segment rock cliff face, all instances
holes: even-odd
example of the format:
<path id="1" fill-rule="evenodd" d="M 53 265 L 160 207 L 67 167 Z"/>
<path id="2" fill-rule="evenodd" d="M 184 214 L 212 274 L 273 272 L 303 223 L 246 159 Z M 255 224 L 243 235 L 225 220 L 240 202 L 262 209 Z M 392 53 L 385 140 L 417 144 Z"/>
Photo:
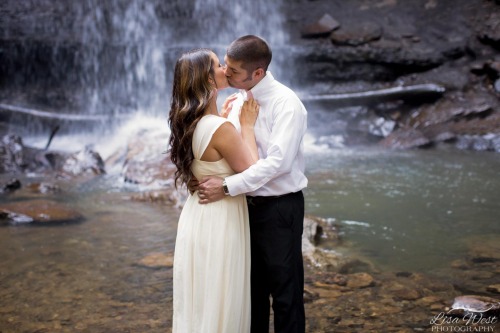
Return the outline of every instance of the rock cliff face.
<path id="1" fill-rule="evenodd" d="M 297 46 L 297 62 L 307 74 L 301 77 L 306 84 L 314 85 L 320 94 L 345 93 L 391 87 L 430 83 L 442 86 L 446 91 L 442 98 L 430 101 L 415 99 L 413 105 L 395 105 L 381 104 L 371 107 L 380 118 L 376 121 L 393 122 L 392 129 L 380 142 L 388 147 L 405 148 L 430 145 L 445 141 L 454 143 L 460 148 L 500 151 L 500 55 L 500 7 L 498 1 L 483 0 L 477 1 L 425 0 L 417 1 L 383 0 L 376 1 L 356 0 L 351 1 L 329 0 L 297 1 L 287 8 L 288 24 L 293 37 L 291 43 Z M 351 104 L 355 105 L 359 101 L 353 100 Z"/>

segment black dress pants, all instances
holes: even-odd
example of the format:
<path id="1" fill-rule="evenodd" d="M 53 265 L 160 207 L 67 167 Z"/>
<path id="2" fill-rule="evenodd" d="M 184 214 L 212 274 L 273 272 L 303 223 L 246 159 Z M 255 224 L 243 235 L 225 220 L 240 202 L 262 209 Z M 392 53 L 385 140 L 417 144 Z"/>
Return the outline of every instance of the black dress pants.
<path id="1" fill-rule="evenodd" d="M 247 197 L 249 213 L 251 240 L 251 333 L 269 333 L 270 305 L 270 295 L 272 298 L 272 303 L 275 333 L 305 333 L 305 315 L 303 298 L 304 284 L 304 272 L 301 247 L 304 213 L 304 201 L 303 192 L 298 192 L 276 197 Z"/>

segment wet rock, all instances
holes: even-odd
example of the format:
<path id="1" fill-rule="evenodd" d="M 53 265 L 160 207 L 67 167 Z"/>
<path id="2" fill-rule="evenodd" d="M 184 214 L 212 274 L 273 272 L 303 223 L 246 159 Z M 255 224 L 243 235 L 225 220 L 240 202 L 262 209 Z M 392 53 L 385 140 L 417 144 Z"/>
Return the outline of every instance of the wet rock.
<path id="1" fill-rule="evenodd" d="M 303 28 L 301 34 L 303 38 L 326 37 L 334 30 L 340 27 L 340 24 L 328 14 L 324 14 L 318 21 L 314 23 Z"/>
<path id="2" fill-rule="evenodd" d="M 372 135 L 384 137 L 388 136 L 393 130 L 396 126 L 396 122 L 392 120 L 388 119 L 386 119 L 383 117 L 378 117 L 369 124 L 369 131 Z"/>
<path id="3" fill-rule="evenodd" d="M 313 244 L 314 240 L 317 236 L 318 232 L 318 226 L 316 222 L 306 217 L 304 220 L 304 227 L 302 237 L 302 253 L 305 259 L 307 259 L 313 263 L 317 262 L 314 258 L 315 247 Z"/>
<path id="4" fill-rule="evenodd" d="M 370 274 L 366 273 L 356 273 L 348 275 L 347 280 L 347 287 L 354 289 L 363 288 L 369 287 L 374 285 L 374 279 Z"/>
<path id="5" fill-rule="evenodd" d="M 489 135 L 482 136 L 476 135 L 463 135 L 458 137 L 455 145 L 458 149 L 465 150 L 469 150 L 486 151 L 490 150 L 493 151 L 500 152 L 500 136 L 495 135 L 492 137 Z"/>
<path id="6" fill-rule="evenodd" d="M 487 293 L 496 294 L 494 286 L 498 285 L 498 275 L 500 272 L 500 258 L 498 254 L 500 250 L 499 246 L 500 242 L 496 234 L 489 237 L 481 236 L 483 237 L 471 236 L 466 242 L 468 249 L 468 253 L 465 258 L 452 262 L 451 266 L 456 270 L 449 276 L 455 287 L 459 291 L 463 294 L 483 294 Z"/>
<path id="7" fill-rule="evenodd" d="M 384 285 L 384 288 L 387 288 L 387 292 L 396 300 L 401 301 L 413 301 L 419 299 L 423 296 L 421 291 L 418 289 L 423 289 L 422 283 L 414 283 L 418 281 L 414 279 L 412 280 L 404 280 L 398 279 L 400 280 L 395 280 L 389 285 Z"/>
<path id="8" fill-rule="evenodd" d="M 444 300 L 440 297 L 432 295 L 428 296 L 426 296 L 419 299 L 420 300 L 416 301 L 424 306 L 428 306 L 430 307 L 437 304 L 437 306 L 439 309 L 443 307 L 441 306 L 444 305 Z"/>
<path id="9" fill-rule="evenodd" d="M 331 80 L 362 81 L 396 79 L 402 73 L 421 73 L 431 68 L 435 68 L 451 59 L 456 59 L 466 54 L 469 38 L 473 33 L 471 27 L 464 24 L 463 18 L 473 20 L 475 15 L 467 16 L 470 11 L 467 1 L 456 3 L 452 6 L 441 5 L 439 9 L 425 9 L 421 4 L 392 1 L 391 6 L 378 6 L 368 5 L 361 11 L 359 2 L 331 1 L 314 1 L 307 4 L 290 5 L 289 11 L 293 14 L 302 13 L 303 18 L 295 19 L 300 23 L 311 19 L 308 12 L 331 11 L 333 6 L 342 26 L 331 34 L 333 45 L 329 48 L 319 41 L 314 45 L 309 39 L 302 44 L 310 48 L 304 51 L 308 53 L 304 58 L 308 64 L 307 79 L 322 79 L 326 72 Z M 446 29 L 451 25 L 455 29 Z"/>
<path id="10" fill-rule="evenodd" d="M 475 62 L 470 65 L 470 72 L 476 75 L 482 75 L 486 74 L 486 71 L 484 62 Z"/>
<path id="11" fill-rule="evenodd" d="M 456 143 L 455 145 L 458 149 L 465 150 L 471 149 L 471 148 L 473 144 L 473 140 L 471 137 L 465 136 L 463 136 L 458 138 Z"/>
<path id="12" fill-rule="evenodd" d="M 488 61 L 483 65 L 484 71 L 490 78 L 494 80 L 500 77 L 500 61 L 493 60 L 489 60 L 491 61 Z"/>
<path id="13" fill-rule="evenodd" d="M 352 330 L 362 330 L 365 326 L 365 321 L 361 319 L 346 318 L 348 319 L 343 319 L 339 322 L 339 326 L 345 326 Z"/>
<path id="14" fill-rule="evenodd" d="M 139 266 L 143 266 L 144 267 L 157 269 L 160 268 L 169 268 L 173 267 L 173 254 L 161 253 L 150 253 L 145 257 L 141 259 L 138 263 Z"/>
<path id="15" fill-rule="evenodd" d="M 397 120 L 397 129 L 380 142 L 383 146 L 405 149 L 426 146 L 441 142 L 455 142 L 456 148 L 479 150 L 496 150 L 495 141 L 500 134 L 500 113 L 494 111 L 497 101 L 490 94 L 478 91 L 474 92 L 470 91 L 466 93 L 452 93 L 447 95 L 442 99 L 433 104 L 424 105 L 411 113 L 405 115 Z"/>
<path id="16" fill-rule="evenodd" d="M 429 292 L 433 295 L 440 293 L 449 291 L 450 288 L 452 288 L 451 284 L 447 281 L 438 279 L 434 279 L 431 277 L 422 273 L 413 272 L 409 279 L 398 279 L 398 282 L 403 286 L 410 289 L 416 289 L 424 296 Z"/>
<path id="17" fill-rule="evenodd" d="M 32 217 L 30 217 L 30 216 L 7 210 L 0 210 L 0 225 L 13 224 L 21 224 L 30 223 L 34 221 Z"/>
<path id="18" fill-rule="evenodd" d="M 141 129 L 129 136 L 129 141 L 106 159 L 106 167 L 111 170 L 120 173 L 126 183 L 135 184 L 142 191 L 130 197 L 132 200 L 143 201 L 168 203 L 181 208 L 187 198 L 188 194 L 187 189 L 183 186 L 176 189 L 174 185 L 174 176 L 176 168 L 171 161 L 168 153 L 166 153 L 168 138 L 168 133 L 164 126 L 156 128 Z"/>
<path id="19" fill-rule="evenodd" d="M 454 131 L 454 127 L 452 123 L 444 123 L 442 124 L 437 124 L 428 126 L 420 129 L 423 135 L 427 138 L 433 143 L 446 142 L 450 142 L 460 137 Z"/>
<path id="20" fill-rule="evenodd" d="M 382 35 L 382 27 L 376 23 L 370 22 L 357 22 L 356 25 L 351 26 L 347 26 L 343 25 L 341 29 L 333 32 L 330 37 L 332 43 L 340 45 L 356 46 L 380 39 Z"/>
<path id="21" fill-rule="evenodd" d="M 376 267 L 369 261 L 363 258 L 359 258 L 354 256 L 350 256 L 349 260 L 344 260 L 341 265 L 337 267 L 336 271 L 343 274 L 350 274 L 362 272 L 373 272 L 377 271 Z"/>
<path id="22" fill-rule="evenodd" d="M 492 108 L 491 110 L 485 110 L 485 112 L 478 114 L 472 114 L 457 120 L 453 124 L 453 131 L 460 135 L 474 135 L 479 136 L 496 135 L 500 134 L 500 112 L 494 112 Z"/>
<path id="23" fill-rule="evenodd" d="M 64 163 L 67 158 L 69 154 L 61 152 L 53 151 L 47 151 L 43 150 L 31 149 L 31 159 L 32 161 L 27 169 L 33 171 L 42 173 L 46 171 L 53 172 L 51 171 L 59 170 Z"/>
<path id="24" fill-rule="evenodd" d="M 464 260 L 462 259 L 458 259 L 453 261 L 452 262 L 450 266 L 451 266 L 452 268 L 459 269 L 463 270 L 470 269 L 470 265 Z"/>
<path id="25" fill-rule="evenodd" d="M 497 11 L 493 11 L 485 18 L 483 18 L 482 23 L 483 25 L 480 30 L 478 34 L 479 39 L 485 43 L 492 45 L 497 48 L 500 48 L 500 14 L 497 9 Z"/>
<path id="26" fill-rule="evenodd" d="M 306 215 L 304 221 L 304 232 L 308 240 L 312 242 L 315 246 L 319 246 L 323 241 L 327 241 L 331 245 L 337 245 L 340 243 L 341 239 L 340 239 L 338 226 L 332 221 L 310 215 Z"/>
<path id="27" fill-rule="evenodd" d="M 412 128 L 406 129 L 407 128 L 401 129 L 401 128 L 394 131 L 386 137 L 380 141 L 381 146 L 397 149 L 406 149 L 425 146 L 432 142 L 420 131 L 416 129 Z"/>
<path id="28" fill-rule="evenodd" d="M 12 173 L 35 172 L 54 171 L 54 166 L 48 158 L 52 152 L 25 146 L 21 137 L 16 135 L 5 135 L 0 143 L 0 173 Z M 62 154 L 52 153 L 56 157 Z"/>
<path id="29" fill-rule="evenodd" d="M 488 239 L 484 237 L 479 239 L 473 237 L 468 241 L 469 253 L 470 260 L 474 263 L 496 263 L 500 262 L 500 243 L 498 237 L 493 237 Z"/>
<path id="30" fill-rule="evenodd" d="M 150 191 L 145 191 L 132 195 L 131 199 L 135 201 L 146 202 L 170 203 L 174 205 L 178 203 L 179 199 L 176 195 L 177 191 L 173 192 L 170 190 L 154 190 Z"/>
<path id="31" fill-rule="evenodd" d="M 57 185 L 45 182 L 40 182 L 42 183 L 32 183 L 28 185 L 28 188 L 34 193 L 46 194 L 51 193 L 56 193 L 61 191 L 60 187 Z"/>
<path id="32" fill-rule="evenodd" d="M 309 303 L 319 298 L 319 294 L 311 288 L 310 288 L 306 285 L 304 288 L 304 296 L 303 294 L 304 299 L 304 303 Z"/>
<path id="33" fill-rule="evenodd" d="M 331 285 L 346 286 L 347 284 L 348 277 L 347 275 L 334 272 L 321 272 L 321 274 L 317 276 L 317 277 L 319 281 L 314 282 L 314 286 Z"/>
<path id="34" fill-rule="evenodd" d="M 404 300 L 411 300 L 411 301 L 419 299 L 421 297 L 420 293 L 417 290 L 413 289 L 403 288 L 394 291 L 394 295 L 397 299 Z"/>
<path id="35" fill-rule="evenodd" d="M 328 241 L 332 244 L 338 244 L 339 240 L 338 232 L 335 227 L 324 220 L 316 217 L 306 216 L 304 220 L 304 231 L 302 237 L 302 253 L 305 260 L 311 265 L 315 267 L 322 267 L 326 269 L 337 270 L 351 262 L 352 259 L 344 256 L 333 250 L 326 250 L 321 247 L 321 241 Z"/>
<path id="36" fill-rule="evenodd" d="M 63 204 L 48 200 L 32 200 L 30 201 L 19 201 L 0 205 L 0 213 L 2 220 L 12 224 L 17 224 L 30 223 L 38 225 L 49 225 L 70 222 L 78 222 L 82 220 L 83 216 L 75 210 Z"/>
<path id="37" fill-rule="evenodd" d="M 364 288 L 349 291 L 338 297 L 327 300 L 319 299 L 309 304 L 306 311 L 312 315 L 307 318 L 314 317 L 314 321 L 318 318 L 340 318 L 340 320 L 333 321 L 329 323 L 322 323 L 323 327 L 309 330 L 307 332 L 356 332 L 360 331 L 365 332 L 404 332 L 403 327 L 414 327 L 409 323 L 413 323 L 423 322 L 424 318 L 429 316 L 427 308 L 423 309 L 419 307 L 415 307 L 413 302 L 402 302 L 393 299 L 392 295 L 388 294 L 377 285 L 368 289 Z M 392 280 L 387 280 L 386 283 L 392 283 Z M 414 330 L 408 330 L 409 333 Z"/>
<path id="38" fill-rule="evenodd" d="M 331 287 L 327 287 L 323 286 L 322 287 L 314 289 L 314 293 L 318 295 L 316 296 L 322 299 L 334 299 L 340 297 L 343 293 L 342 291 Z"/>
<path id="39" fill-rule="evenodd" d="M 168 138 L 168 132 L 163 128 L 157 129 L 140 130 L 130 137 L 126 147 L 121 151 L 114 158 L 115 163 L 122 163 L 120 167 L 125 181 L 143 186 L 148 186 L 174 189 L 173 176 L 175 172 L 175 167 L 170 160 L 169 154 L 165 152 L 167 148 Z M 112 161 L 107 161 L 106 164 L 113 168 Z"/>
<path id="40" fill-rule="evenodd" d="M 21 137 L 14 135 L 5 135 L 2 139 L 0 146 L 0 173 L 13 172 L 17 172 L 22 171 L 26 167 L 26 163 L 24 153 L 24 145 Z"/>
<path id="41" fill-rule="evenodd" d="M 497 280 L 495 278 L 499 273 L 495 273 L 495 269 L 487 264 L 472 264 L 471 267 L 472 271 L 462 270 L 455 272 L 450 279 L 454 283 L 456 290 L 466 294 L 483 293 L 492 292 L 486 288 Z"/>
<path id="42" fill-rule="evenodd" d="M 486 151 L 491 149 L 490 142 L 490 141 L 485 138 L 480 136 L 481 137 L 476 137 L 472 144 L 472 149 L 478 151 Z"/>
<path id="43" fill-rule="evenodd" d="M 62 173 L 66 175 L 77 176 L 89 174 L 92 175 L 100 175 L 106 173 L 103 160 L 100 155 L 96 152 L 89 146 L 86 146 L 83 150 L 70 155 L 66 159 L 63 164 L 61 168 Z"/>
<path id="44" fill-rule="evenodd" d="M 310 255 L 303 253 L 305 259 L 307 259 L 313 266 L 318 267 L 322 267 L 329 270 L 340 271 L 342 267 L 348 264 L 353 259 L 350 259 L 337 252 L 331 250 L 327 251 L 320 248 L 315 248 L 314 252 Z"/>
<path id="45" fill-rule="evenodd" d="M 8 193 L 13 192 L 21 188 L 21 182 L 17 179 L 14 178 L 4 184 L 3 183 L 0 187 L 0 192 L 3 193 Z"/>
<path id="46" fill-rule="evenodd" d="M 394 138 L 394 145 L 400 148 L 427 147 L 435 143 L 452 143 L 459 142 L 458 147 L 475 150 L 500 151 L 500 144 L 488 135 L 492 133 L 498 136 L 500 124 L 496 121 L 500 104 L 497 95 L 500 89 L 498 57 L 495 51 L 498 41 L 499 21 L 498 6 L 491 1 L 480 1 L 476 7 L 467 2 L 454 2 L 451 7 L 440 1 L 428 1 L 425 6 L 396 1 L 392 1 L 390 6 L 382 6 L 365 4 L 316 1 L 293 5 L 298 13 L 304 13 L 305 19 L 295 18 L 298 23 L 312 20 L 311 14 L 305 9 L 312 8 L 315 14 L 329 10 L 335 5 L 335 15 L 341 19 L 342 27 L 332 32 L 331 39 L 353 29 L 353 36 L 369 35 L 356 25 L 360 22 L 373 22 L 374 40 L 367 42 L 370 38 L 351 38 L 357 42 L 349 43 L 350 38 L 339 39 L 337 44 L 329 45 L 322 39 L 298 41 L 301 48 L 297 58 L 308 65 L 307 80 L 312 80 L 317 86 L 319 82 L 328 82 L 325 94 L 343 94 L 342 82 L 354 82 L 356 87 L 370 81 L 374 91 L 379 81 L 390 83 L 402 80 L 408 83 L 436 83 L 444 85 L 448 91 L 442 102 L 428 101 L 428 110 L 420 116 L 412 113 L 412 119 L 384 117 L 389 120 L 396 121 L 395 129 L 399 130 L 390 139 L 380 142 L 389 146 Z M 371 125 L 373 134 L 384 137 L 388 133 L 375 123 Z M 403 133 L 404 129 L 421 131 L 423 135 L 415 138 Z M 405 108 L 420 111 L 426 108 L 409 107 Z M 462 136 L 475 136 L 467 140 L 462 140 Z M 391 20 L 382 20 L 377 17 L 391 17 Z M 382 116 L 376 109 L 374 115 Z M 451 30 L 445 26 L 455 26 Z M 477 37 L 484 43 L 478 42 Z M 356 93 L 356 89 L 349 91 Z"/>
<path id="47" fill-rule="evenodd" d="M 500 310 L 500 300 L 493 298 L 485 296 L 471 295 L 467 295 L 463 296 L 459 296 L 455 298 L 451 307 L 451 310 L 455 312 L 477 312 L 479 313 L 496 312 Z"/>
<path id="48" fill-rule="evenodd" d="M 452 120 L 456 120 L 459 117 L 466 117 L 472 115 L 482 115 L 489 111 L 495 103 L 492 97 L 486 94 L 478 92 L 474 93 L 465 93 L 467 94 L 458 93 L 452 94 L 434 104 L 425 106 L 413 113 L 411 119 L 408 124 L 414 128 L 422 128 L 437 124 L 441 124 Z"/>
<path id="49" fill-rule="evenodd" d="M 493 284 L 495 285 L 490 285 L 485 289 L 488 291 L 496 294 L 500 294 L 500 284 Z"/>
<path id="50" fill-rule="evenodd" d="M 370 318 L 377 318 L 384 317 L 389 315 L 401 313 L 401 307 L 381 304 L 379 306 L 375 306 L 373 310 L 369 315 Z"/>
<path id="51" fill-rule="evenodd" d="M 494 150 L 496 152 L 500 152 L 500 134 L 498 135 L 495 136 L 495 137 L 491 139 L 491 144 L 492 150 Z"/>

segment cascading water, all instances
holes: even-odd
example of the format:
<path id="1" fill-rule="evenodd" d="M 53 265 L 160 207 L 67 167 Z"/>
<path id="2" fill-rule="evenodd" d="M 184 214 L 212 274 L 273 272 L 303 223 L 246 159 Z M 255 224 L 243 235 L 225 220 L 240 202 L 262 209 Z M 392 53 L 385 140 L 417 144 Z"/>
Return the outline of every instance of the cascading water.
<path id="1" fill-rule="evenodd" d="M 2 5 L 5 19 L 1 24 L 2 32 L 0 79 L 1 88 L 0 103 L 12 112 L 9 121 L 12 126 L 23 125 L 15 128 L 29 135 L 46 135 L 54 126 L 62 124 L 60 130 L 70 134 L 86 133 L 108 133 L 114 129 L 116 124 L 138 114 L 154 117 L 164 117 L 169 104 L 170 84 L 175 61 L 181 53 L 195 47 L 211 47 L 222 58 L 227 45 L 237 37 L 246 34 L 257 34 L 269 41 L 275 51 L 273 63 L 275 72 L 279 67 L 280 49 L 285 43 L 286 38 L 280 13 L 280 2 L 259 1 L 230 3 L 215 0 L 169 1 L 152 0 L 64 1 L 19 2 L 15 0 L 8 0 Z M 68 115 L 77 115 L 89 121 L 79 121 Z"/>
<path id="2" fill-rule="evenodd" d="M 272 48 L 283 46 L 288 38 L 284 30 L 283 23 L 283 18 L 280 12 L 281 1 L 260 1 L 248 2 L 242 1 L 229 3 L 221 0 L 196 0 L 195 4 L 194 13 L 199 23 L 199 31 L 203 33 L 197 38 L 201 42 L 224 46 L 241 35 L 250 34 L 258 35 L 264 38 L 271 44 Z"/>
<path id="3" fill-rule="evenodd" d="M 168 37 L 161 30 L 153 2 L 132 0 L 125 2 L 121 1 L 47 2 L 21 6 L 13 3 L 8 5 L 15 14 L 13 19 L 27 17 L 32 22 L 26 22 L 26 32 L 19 37 L 14 24 L 6 23 L 11 29 L 5 31 L 4 39 L 9 39 L 11 48 L 17 48 L 19 52 L 11 54 L 12 58 L 5 61 L 7 74 L 14 78 L 10 96 L 1 96 L 9 102 L 20 104 L 28 109 L 52 112 L 56 116 L 63 114 L 99 115 L 104 116 L 106 121 L 100 125 L 100 130 L 110 126 L 109 121 L 134 112 L 141 111 L 150 113 L 166 104 L 162 100 L 161 91 L 166 89 L 165 80 L 165 73 L 162 50 L 157 46 L 160 36 Z M 28 132 L 33 134 L 44 130 L 42 123 L 30 119 Z M 66 124 L 69 132 L 79 131 L 81 127 L 78 123 Z"/>

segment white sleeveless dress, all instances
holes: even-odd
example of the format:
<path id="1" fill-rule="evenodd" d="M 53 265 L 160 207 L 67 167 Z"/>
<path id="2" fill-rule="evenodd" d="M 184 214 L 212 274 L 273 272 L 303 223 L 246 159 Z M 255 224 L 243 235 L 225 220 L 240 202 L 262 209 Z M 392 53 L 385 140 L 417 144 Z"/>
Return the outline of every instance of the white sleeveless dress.
<path id="1" fill-rule="evenodd" d="M 241 195 L 234 197 L 228 196 L 221 200 L 213 203 L 202 205 L 198 203 L 199 196 L 195 193 L 187 198 L 179 219 L 174 258 L 173 295 L 173 333 L 248 333 L 250 329 L 250 242 L 248 212 L 245 195 Z M 200 120 L 194 132 L 192 145 L 195 159 L 192 165 L 192 171 L 197 179 L 210 175 L 225 177 L 234 173 L 224 158 L 213 163 L 200 160 L 215 131 L 227 120 L 214 115 L 207 115 Z"/>

